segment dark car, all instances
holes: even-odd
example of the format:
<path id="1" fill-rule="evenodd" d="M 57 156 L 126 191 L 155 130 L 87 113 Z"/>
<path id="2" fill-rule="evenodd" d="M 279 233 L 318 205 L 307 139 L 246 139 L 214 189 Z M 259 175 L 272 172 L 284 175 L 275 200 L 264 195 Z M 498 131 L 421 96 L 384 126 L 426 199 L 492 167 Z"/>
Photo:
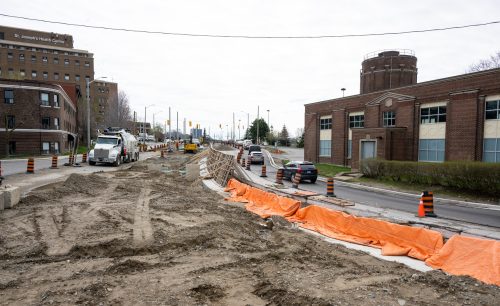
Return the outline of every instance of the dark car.
<path id="1" fill-rule="evenodd" d="M 301 173 L 301 181 L 306 180 L 310 180 L 311 183 L 315 183 L 317 179 L 318 172 L 314 164 L 310 162 L 306 161 L 292 161 L 287 163 L 284 167 L 284 175 L 283 173 L 284 178 L 291 180 L 297 173 Z"/>
<path id="2" fill-rule="evenodd" d="M 248 154 L 251 155 L 249 154 L 255 151 L 260 152 L 261 152 L 261 148 L 260 145 L 250 145 L 248 149 Z"/>

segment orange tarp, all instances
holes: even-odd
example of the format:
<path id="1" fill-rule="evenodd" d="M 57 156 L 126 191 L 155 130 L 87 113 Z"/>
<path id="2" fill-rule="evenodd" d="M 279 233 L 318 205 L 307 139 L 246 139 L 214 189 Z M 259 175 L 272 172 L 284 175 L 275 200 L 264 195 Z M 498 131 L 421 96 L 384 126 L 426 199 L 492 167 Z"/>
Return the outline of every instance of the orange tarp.
<path id="1" fill-rule="evenodd" d="M 245 207 L 250 211 L 257 214 L 263 218 L 269 217 L 272 215 L 279 215 L 285 217 L 293 216 L 300 207 L 300 201 L 284 197 L 255 188 L 239 182 L 231 178 L 228 183 L 226 190 L 231 193 L 231 197 L 226 200 L 228 200 L 247 203 Z"/>
<path id="2" fill-rule="evenodd" d="M 454 235 L 449 239 L 441 250 L 436 254 L 426 260 L 426 264 L 434 268 L 437 268 L 454 275 L 468 275 L 478 279 L 486 283 L 500 285 L 500 241 L 483 239 Z"/>
<path id="3" fill-rule="evenodd" d="M 425 260 L 437 252 L 443 245 L 443 237 L 439 232 L 426 229 L 406 226 L 390 223 L 385 221 L 368 218 L 358 217 L 341 212 L 314 205 L 299 209 L 294 216 L 287 219 L 290 221 L 299 222 L 301 227 L 312 230 L 336 239 L 367 245 L 378 247 L 382 249 L 382 255 L 405 255 L 422 260 Z"/>

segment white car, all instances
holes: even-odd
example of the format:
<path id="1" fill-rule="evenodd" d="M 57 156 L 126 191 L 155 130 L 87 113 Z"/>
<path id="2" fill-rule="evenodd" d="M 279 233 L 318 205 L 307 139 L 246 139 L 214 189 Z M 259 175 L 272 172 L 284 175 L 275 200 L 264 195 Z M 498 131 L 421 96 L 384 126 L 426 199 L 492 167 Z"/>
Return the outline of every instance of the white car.
<path id="1" fill-rule="evenodd" d="M 264 156 L 262 152 L 258 151 L 254 151 L 249 154 L 250 158 L 251 156 L 251 161 L 252 165 L 253 163 L 262 164 L 263 166 L 264 162 Z"/>

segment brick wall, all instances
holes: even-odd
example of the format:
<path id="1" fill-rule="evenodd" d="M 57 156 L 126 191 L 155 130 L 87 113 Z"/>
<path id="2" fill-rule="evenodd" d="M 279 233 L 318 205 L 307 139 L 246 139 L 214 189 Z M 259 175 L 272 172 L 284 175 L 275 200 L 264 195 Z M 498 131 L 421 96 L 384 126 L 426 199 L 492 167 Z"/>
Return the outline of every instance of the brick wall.
<path id="1" fill-rule="evenodd" d="M 447 122 L 446 160 L 482 160 L 482 132 L 484 121 L 484 96 L 496 94 L 500 94 L 500 68 L 468 74 L 416 84 L 404 87 L 330 100 L 317 102 L 305 105 L 306 118 L 305 131 L 307 135 L 305 153 L 306 159 L 313 161 L 317 160 L 318 131 L 316 122 L 311 121 L 312 117 L 325 114 L 334 114 L 333 127 L 334 151 L 333 163 L 342 165 L 350 162 L 343 156 L 337 156 L 342 150 L 342 146 L 334 147 L 345 140 L 347 145 L 348 129 L 348 122 L 335 113 L 347 113 L 357 111 L 365 111 L 365 129 L 382 128 L 382 112 L 392 110 L 396 112 L 396 128 L 403 128 L 387 137 L 384 133 L 381 137 L 390 138 L 391 142 L 381 146 L 378 139 L 377 150 L 384 150 L 380 154 L 389 158 L 405 160 L 418 160 L 418 149 L 420 114 L 420 106 L 426 103 L 448 101 Z M 351 163 L 354 168 L 359 163 L 359 140 L 362 139 L 360 132 L 356 132 L 356 140 L 353 136 L 352 157 Z M 386 104 L 389 98 L 393 101 Z"/>

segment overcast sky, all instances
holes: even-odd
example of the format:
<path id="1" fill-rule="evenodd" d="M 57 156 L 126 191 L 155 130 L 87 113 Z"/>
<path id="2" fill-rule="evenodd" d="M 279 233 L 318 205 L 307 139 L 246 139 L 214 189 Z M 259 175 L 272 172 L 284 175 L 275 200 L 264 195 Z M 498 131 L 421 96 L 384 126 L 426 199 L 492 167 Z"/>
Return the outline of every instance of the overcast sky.
<path id="1" fill-rule="evenodd" d="M 260 115 L 279 131 L 285 124 L 292 135 L 304 125 L 304 104 L 343 96 L 340 88 L 344 87 L 346 96 L 359 94 L 359 72 L 364 55 L 375 50 L 398 48 L 414 50 L 418 60 L 418 82 L 426 81 L 464 73 L 468 66 L 499 51 L 500 24 L 481 27 L 429 33 L 350 38 L 302 39 L 232 39 L 154 35 L 83 28 L 0 17 L 0 24 L 4 25 L 73 35 L 75 48 L 87 50 L 95 54 L 95 77 L 106 76 L 119 84 L 119 89 L 127 93 L 132 108 L 143 118 L 145 105 L 156 104 L 148 109 L 148 122 L 155 111 L 155 121 L 164 122 L 168 117 L 168 107 L 172 107 L 172 117 L 175 128 L 175 113 L 179 112 L 180 121 L 186 118 L 220 136 L 220 123 L 226 136 L 226 123 L 231 129 L 233 112 L 242 125 L 247 126 L 247 113 L 250 113 L 250 122 L 257 117 L 257 106 L 260 105 Z M 249 0 L 200 0 L 196 1 L 136 0 L 107 1 L 33 0 L 27 1 L 3 0 L 0 13 L 42 19 L 92 25 L 156 31 L 207 34 L 266 36 L 297 36 L 353 34 L 403 31 L 479 23 L 500 20 L 500 1 L 466 0 L 444 1 L 421 0 L 417 1 Z"/>

